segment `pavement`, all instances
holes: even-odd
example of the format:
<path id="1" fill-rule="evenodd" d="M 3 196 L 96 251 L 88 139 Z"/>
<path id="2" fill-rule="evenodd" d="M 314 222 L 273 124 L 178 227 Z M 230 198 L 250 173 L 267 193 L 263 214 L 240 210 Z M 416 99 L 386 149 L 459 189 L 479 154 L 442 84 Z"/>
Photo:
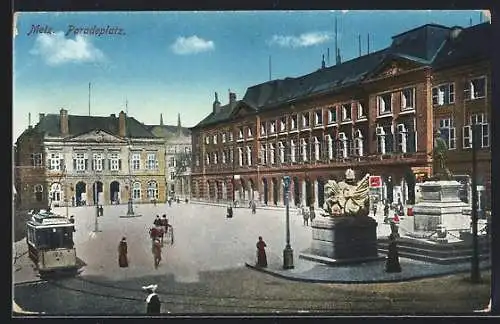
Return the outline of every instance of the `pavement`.
<path id="1" fill-rule="evenodd" d="M 14 244 L 16 258 L 13 268 L 14 295 L 18 304 L 25 309 L 50 312 L 45 310 L 56 311 L 68 306 L 70 299 L 78 311 L 82 306 L 82 292 L 97 296 L 116 295 L 110 292 L 119 290 L 134 297 L 112 297 L 122 299 L 125 311 L 139 311 L 126 303 L 142 301 L 143 296 L 140 286 L 156 283 L 167 292 L 181 286 L 192 299 L 204 290 L 198 286 L 209 280 L 216 280 L 211 289 L 237 289 L 244 269 L 255 269 L 256 247 L 258 236 L 262 236 L 267 245 L 266 251 L 269 265 L 268 269 L 256 269 L 278 277 L 296 281 L 332 283 L 358 283 L 395 282 L 462 272 L 470 268 L 470 264 L 446 266 L 433 264 L 401 258 L 402 273 L 388 274 L 384 272 L 384 260 L 353 266 L 328 266 L 299 258 L 299 254 L 310 247 L 312 235 L 310 226 L 304 226 L 302 217 L 294 210 L 290 210 L 290 221 L 291 245 L 294 250 L 294 270 L 282 270 L 282 252 L 285 245 L 285 209 L 258 209 L 255 215 L 247 208 L 236 208 L 232 219 L 226 219 L 226 205 L 195 204 L 190 202 L 177 204 L 139 205 L 134 206 L 135 212 L 144 216 L 131 218 L 119 218 L 127 212 L 127 205 L 104 206 L 104 216 L 98 218 L 98 231 L 96 232 L 95 211 L 94 207 L 81 207 L 69 208 L 69 215 L 74 215 L 76 230 L 74 238 L 78 258 L 85 264 L 76 278 L 63 280 L 62 285 L 66 284 L 65 295 L 74 290 L 74 296 L 55 298 L 45 297 L 43 302 L 37 299 L 37 295 L 62 296 L 63 291 L 55 289 L 57 282 L 48 287 L 46 282 L 40 279 L 27 255 L 26 241 L 22 240 Z M 148 231 L 155 217 L 166 213 L 170 223 L 174 228 L 175 244 L 163 246 L 163 259 L 158 269 L 154 268 Z M 118 268 L 118 243 L 124 235 L 128 240 L 129 268 Z M 380 238 L 390 233 L 390 225 L 382 223 L 383 216 L 380 212 L 374 217 L 378 221 L 377 234 Z M 105 299 L 101 303 L 97 297 L 90 305 L 86 298 L 86 308 L 105 309 Z M 412 222 L 411 216 L 401 220 L 401 226 L 411 227 Z M 55 208 L 55 212 L 65 215 L 65 208 Z M 189 310 L 193 310 L 195 302 L 191 302 Z M 117 310 L 108 305 L 110 313 Z M 236 273 L 232 278 L 226 273 Z M 245 291 L 251 287 L 245 283 Z M 133 301 L 124 302 L 128 298 Z"/>

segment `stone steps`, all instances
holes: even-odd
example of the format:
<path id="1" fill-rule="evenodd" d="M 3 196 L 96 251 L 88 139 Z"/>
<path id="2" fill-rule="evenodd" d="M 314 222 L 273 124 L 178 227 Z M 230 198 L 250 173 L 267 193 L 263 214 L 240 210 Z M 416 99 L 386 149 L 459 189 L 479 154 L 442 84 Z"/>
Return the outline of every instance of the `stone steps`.
<path id="1" fill-rule="evenodd" d="M 470 261 L 473 251 L 471 245 L 461 242 L 434 244 L 411 239 L 401 238 L 398 242 L 398 251 L 400 256 L 416 260 L 442 264 L 458 263 Z M 480 260 L 484 260 L 489 258 L 490 249 L 489 242 L 485 239 L 479 240 L 479 246 Z M 379 253 L 387 254 L 388 250 L 388 240 L 378 240 L 378 249 Z"/>

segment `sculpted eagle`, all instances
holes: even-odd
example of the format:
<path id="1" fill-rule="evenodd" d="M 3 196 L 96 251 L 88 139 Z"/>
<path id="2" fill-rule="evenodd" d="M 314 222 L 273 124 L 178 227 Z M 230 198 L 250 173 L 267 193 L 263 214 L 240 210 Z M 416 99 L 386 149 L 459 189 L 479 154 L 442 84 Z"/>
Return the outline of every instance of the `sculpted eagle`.
<path id="1" fill-rule="evenodd" d="M 328 213 L 333 216 L 366 216 L 369 212 L 369 174 L 367 174 L 355 185 L 349 184 L 343 181 L 339 183 L 333 180 L 328 181 L 325 187 L 325 191 L 327 210 Z"/>

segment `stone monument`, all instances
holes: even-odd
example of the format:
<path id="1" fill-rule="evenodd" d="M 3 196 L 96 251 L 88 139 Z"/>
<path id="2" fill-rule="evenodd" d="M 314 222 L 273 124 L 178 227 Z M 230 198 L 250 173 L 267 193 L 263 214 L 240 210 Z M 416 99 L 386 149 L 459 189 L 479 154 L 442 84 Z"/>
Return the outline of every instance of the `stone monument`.
<path id="1" fill-rule="evenodd" d="M 306 259 L 329 264 L 336 264 L 362 262 L 382 259 L 378 256 L 377 245 L 377 236 L 376 232 L 377 222 L 369 216 L 369 174 L 365 175 L 359 182 L 355 183 L 355 172 L 351 169 L 347 169 L 344 181 L 338 183 L 331 179 L 325 186 L 325 194 L 326 210 L 320 217 L 316 217 L 312 224 L 312 243 L 310 249 L 301 253 L 300 257 Z"/>
<path id="2" fill-rule="evenodd" d="M 463 209 L 469 206 L 460 200 L 458 192 L 461 185 L 458 181 L 452 180 L 452 174 L 446 166 L 446 158 L 447 146 L 437 131 L 435 135 L 433 157 L 433 171 L 434 175 L 432 179 L 422 184 L 420 187 L 422 199 L 413 207 L 414 215 L 414 231 L 419 232 L 431 232 L 444 229 L 449 230 L 461 230 L 470 228 L 470 217 L 463 214 Z"/>

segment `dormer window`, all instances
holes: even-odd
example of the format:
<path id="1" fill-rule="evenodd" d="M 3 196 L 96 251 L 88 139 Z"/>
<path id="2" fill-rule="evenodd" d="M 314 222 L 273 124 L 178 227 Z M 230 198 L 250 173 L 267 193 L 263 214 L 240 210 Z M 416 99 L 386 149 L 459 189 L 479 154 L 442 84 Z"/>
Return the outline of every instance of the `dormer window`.
<path id="1" fill-rule="evenodd" d="M 297 130 L 298 120 L 298 116 L 296 115 L 292 115 L 291 118 L 291 130 Z"/>
<path id="2" fill-rule="evenodd" d="M 323 121 L 322 110 L 316 110 L 315 113 L 315 126 L 319 126 L 323 124 Z"/>
<path id="3" fill-rule="evenodd" d="M 240 128 L 238 134 L 238 138 L 239 140 L 243 139 L 244 135 L 243 137 L 243 128 Z"/>
<path id="4" fill-rule="evenodd" d="M 247 131 L 247 138 L 249 138 L 249 139 L 253 137 L 252 131 L 250 126 L 249 128 L 248 126 Z"/>
<path id="5" fill-rule="evenodd" d="M 342 121 L 350 121 L 352 117 L 352 105 L 349 103 L 342 105 Z"/>
<path id="6" fill-rule="evenodd" d="M 213 144 L 217 144 L 217 134 L 214 134 L 213 137 Z"/>
<path id="7" fill-rule="evenodd" d="M 275 121 L 271 121 L 270 124 L 270 133 L 272 134 L 276 133 L 276 123 Z"/>
<path id="8" fill-rule="evenodd" d="M 411 110 L 415 109 L 415 88 L 406 88 L 401 91 L 401 110 Z"/>
<path id="9" fill-rule="evenodd" d="M 286 118 L 284 117 L 280 119 L 280 132 L 285 132 L 286 130 Z"/>
<path id="10" fill-rule="evenodd" d="M 366 115 L 364 110 L 365 102 L 360 102 L 362 101 L 358 102 L 357 117 L 358 119 L 362 119 L 366 118 Z"/>
<path id="11" fill-rule="evenodd" d="M 305 128 L 309 128 L 310 126 L 310 124 L 309 113 L 303 113 L 302 116 L 302 127 Z"/>
<path id="12" fill-rule="evenodd" d="M 328 110 L 328 122 L 329 124 L 333 124 L 337 122 L 337 108 L 335 107 L 330 107 Z"/>
<path id="13" fill-rule="evenodd" d="M 260 125 L 260 132 L 261 136 L 265 136 L 266 135 L 266 131 L 265 122 L 261 122 Z"/>
<path id="14" fill-rule="evenodd" d="M 206 136 L 205 139 L 205 144 L 207 144 L 207 146 L 210 142 L 209 136 Z"/>
<path id="15" fill-rule="evenodd" d="M 389 93 L 387 94 L 379 95 L 377 98 L 378 109 L 379 115 L 391 114 L 392 110 L 392 95 L 393 94 Z"/>

